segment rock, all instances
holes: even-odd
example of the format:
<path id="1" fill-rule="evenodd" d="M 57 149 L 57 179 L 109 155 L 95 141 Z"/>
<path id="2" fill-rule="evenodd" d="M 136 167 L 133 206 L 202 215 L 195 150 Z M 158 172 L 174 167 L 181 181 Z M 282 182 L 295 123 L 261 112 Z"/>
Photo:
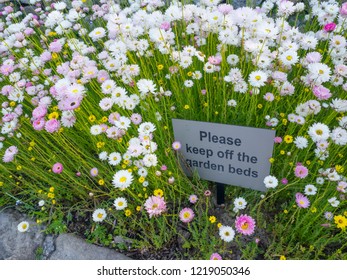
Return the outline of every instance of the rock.
<path id="1" fill-rule="evenodd" d="M 23 12 L 26 16 L 27 15 L 31 13 L 35 15 L 37 14 L 35 11 L 35 7 L 30 6 L 26 6 L 23 8 Z"/>
<path id="2" fill-rule="evenodd" d="M 123 244 L 121 243 L 126 244 L 130 244 L 133 242 L 129 239 L 125 239 L 121 236 L 115 236 L 113 240 L 115 244 Z"/>
<path id="3" fill-rule="evenodd" d="M 95 245 L 87 243 L 83 239 L 71 234 L 62 234 L 57 237 L 56 242 L 56 249 L 50 257 L 49 260 L 124 260 L 131 259 L 113 250 Z"/>
<path id="4" fill-rule="evenodd" d="M 43 243 L 43 254 L 42 258 L 44 259 L 48 259 L 50 256 L 55 250 L 55 237 L 52 235 L 47 235 Z"/>
<path id="5" fill-rule="evenodd" d="M 27 5 L 31 5 L 30 0 L 20 0 L 21 3 Z"/>
<path id="6" fill-rule="evenodd" d="M 24 215 L 14 210 L 0 210 L 0 259 L 25 260 L 32 260 L 36 258 L 36 251 L 41 245 L 44 239 L 43 228 L 39 226 L 33 221 L 29 219 Z M 23 221 L 29 222 L 29 227 L 28 231 L 23 233 L 19 232 L 17 228 L 18 224 Z"/>
<path id="7" fill-rule="evenodd" d="M 236 9 L 242 7 L 246 7 L 247 5 L 247 1 L 245 0 L 234 0 L 232 3 L 233 8 Z M 253 1 L 248 1 L 250 2 L 249 5 L 251 7 L 261 6 L 261 4 L 265 1 L 259 0 L 251 0 Z"/>

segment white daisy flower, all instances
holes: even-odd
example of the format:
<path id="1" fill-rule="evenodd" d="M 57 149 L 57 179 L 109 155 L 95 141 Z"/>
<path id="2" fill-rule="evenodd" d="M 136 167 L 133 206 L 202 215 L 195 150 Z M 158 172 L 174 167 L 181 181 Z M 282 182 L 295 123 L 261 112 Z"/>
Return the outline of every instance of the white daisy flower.
<path id="1" fill-rule="evenodd" d="M 115 166 L 119 164 L 121 162 L 122 158 L 121 154 L 118 152 L 112 152 L 114 153 L 110 153 L 108 157 L 108 161 L 110 165 Z"/>
<path id="2" fill-rule="evenodd" d="M 107 97 L 108 98 L 103 98 L 99 103 L 100 108 L 104 111 L 110 110 L 112 107 L 114 103 L 112 99 Z"/>
<path id="3" fill-rule="evenodd" d="M 202 78 L 202 73 L 200 71 L 196 71 L 192 73 L 192 79 L 198 80 Z"/>
<path id="4" fill-rule="evenodd" d="M 155 131 L 156 129 L 155 125 L 153 123 L 149 122 L 143 122 L 145 123 L 141 123 L 138 129 L 139 134 L 142 135 L 148 135 Z"/>
<path id="5" fill-rule="evenodd" d="M 146 154 L 143 159 L 144 165 L 147 167 L 156 166 L 158 162 L 157 157 L 155 154 Z"/>
<path id="6" fill-rule="evenodd" d="M 29 227 L 29 223 L 26 221 L 22 221 L 24 222 L 19 223 L 17 227 L 18 231 L 20 232 L 24 232 L 28 231 Z"/>
<path id="7" fill-rule="evenodd" d="M 206 73 L 212 73 L 214 72 L 216 67 L 214 66 L 216 65 L 214 65 L 209 62 L 207 62 L 204 66 L 204 68 L 203 68 Z"/>
<path id="8" fill-rule="evenodd" d="M 263 71 L 253 71 L 249 76 L 249 83 L 254 87 L 258 88 L 264 86 L 266 81 L 267 81 L 268 75 Z"/>
<path id="9" fill-rule="evenodd" d="M 330 131 L 328 126 L 324 124 L 320 123 L 316 123 L 312 125 L 311 125 L 309 129 L 308 128 L 308 133 L 311 138 L 314 142 L 317 142 L 322 140 L 326 140 L 328 139 L 330 135 Z"/>
<path id="10" fill-rule="evenodd" d="M 187 80 L 184 82 L 184 86 L 188 88 L 192 87 L 194 84 L 195 83 L 191 80 Z"/>
<path id="11" fill-rule="evenodd" d="M 100 27 L 97 27 L 99 28 L 95 28 L 92 32 L 89 33 L 90 38 L 91 37 L 94 42 L 97 41 L 102 38 L 106 35 L 106 32 L 104 28 Z"/>
<path id="12" fill-rule="evenodd" d="M 333 99 L 330 105 L 335 111 L 340 112 L 347 112 L 347 100 L 345 100 L 337 98 L 338 99 Z"/>
<path id="13" fill-rule="evenodd" d="M 330 80 L 331 69 L 326 64 L 320 63 L 313 63 L 308 65 L 308 69 L 310 74 L 311 79 L 317 84 L 320 84 L 326 82 Z"/>
<path id="14" fill-rule="evenodd" d="M 131 121 L 129 118 L 122 116 L 118 119 L 120 120 L 115 121 L 115 125 L 120 129 L 126 130 L 130 127 Z"/>
<path id="15" fill-rule="evenodd" d="M 263 182 L 264 182 L 266 188 L 276 188 L 278 185 L 278 179 L 276 177 L 269 175 L 265 177 Z"/>
<path id="16" fill-rule="evenodd" d="M 108 159 L 108 155 L 106 151 L 104 151 L 99 154 L 99 159 L 102 161 L 104 161 Z"/>
<path id="17" fill-rule="evenodd" d="M 94 222 L 102 222 L 107 216 L 106 211 L 103 209 L 99 209 L 101 208 L 97 209 L 93 212 L 93 213 L 92 217 Z"/>
<path id="18" fill-rule="evenodd" d="M 235 66 L 239 61 L 239 57 L 236 55 L 232 54 L 227 57 L 227 62 L 230 64 L 228 65 Z"/>
<path id="19" fill-rule="evenodd" d="M 156 91 L 156 86 L 153 82 L 152 80 L 144 79 L 140 79 L 136 84 L 141 94 L 145 96 L 149 93 L 153 93 L 153 95 Z"/>
<path id="20" fill-rule="evenodd" d="M 316 183 L 320 185 L 324 184 L 324 178 L 322 177 L 317 177 L 316 179 Z"/>
<path id="21" fill-rule="evenodd" d="M 127 206 L 127 200 L 123 197 L 118 197 L 118 198 L 114 200 L 114 205 L 117 211 L 118 210 L 122 210 L 126 208 Z"/>
<path id="22" fill-rule="evenodd" d="M 297 136 L 294 141 L 294 143 L 298 149 L 302 149 L 307 148 L 308 144 L 308 140 L 304 137 L 300 136 Z"/>
<path id="23" fill-rule="evenodd" d="M 333 198 L 328 199 L 328 202 L 332 205 L 330 206 L 337 207 L 338 207 L 338 206 L 340 203 L 339 199 L 338 201 L 336 197 L 331 197 Z"/>
<path id="24" fill-rule="evenodd" d="M 343 146 L 347 144 L 347 131 L 344 129 L 340 127 L 336 127 L 331 133 L 331 138 L 332 140 L 335 144 Z"/>
<path id="25" fill-rule="evenodd" d="M 146 177 L 148 174 L 148 172 L 146 168 L 144 167 L 140 168 L 139 167 L 138 174 L 139 176 Z"/>
<path id="26" fill-rule="evenodd" d="M 290 66 L 296 64 L 298 61 L 298 56 L 296 51 L 294 50 L 290 50 L 283 52 L 279 57 L 279 58 L 283 65 L 288 66 Z"/>
<path id="27" fill-rule="evenodd" d="M 102 133 L 102 127 L 99 125 L 93 125 L 90 129 L 90 133 L 93 135 L 98 135 Z"/>
<path id="28" fill-rule="evenodd" d="M 113 185 L 117 188 L 124 189 L 130 186 L 133 180 L 133 176 L 132 173 L 127 170 L 119 170 L 113 177 L 113 182 L 112 180 Z"/>
<path id="29" fill-rule="evenodd" d="M 222 240 L 226 242 L 230 242 L 234 239 L 235 233 L 234 229 L 232 227 L 228 226 L 224 226 L 222 225 L 219 229 L 219 235 Z"/>
<path id="30" fill-rule="evenodd" d="M 314 185 L 310 184 L 305 186 L 305 190 L 304 191 L 305 195 L 315 195 L 317 193 L 317 189 Z"/>
<path id="31" fill-rule="evenodd" d="M 234 201 L 234 205 L 236 209 L 241 210 L 246 208 L 247 204 L 246 200 L 244 198 L 240 197 L 236 198 Z"/>
<path id="32" fill-rule="evenodd" d="M 237 105 L 237 104 L 236 100 L 232 99 L 230 100 L 228 100 L 227 105 L 231 107 L 236 107 Z"/>
<path id="33" fill-rule="evenodd" d="M 112 80 L 106 80 L 106 81 L 102 83 L 101 88 L 103 93 L 106 94 L 110 94 L 116 87 L 116 83 Z"/>

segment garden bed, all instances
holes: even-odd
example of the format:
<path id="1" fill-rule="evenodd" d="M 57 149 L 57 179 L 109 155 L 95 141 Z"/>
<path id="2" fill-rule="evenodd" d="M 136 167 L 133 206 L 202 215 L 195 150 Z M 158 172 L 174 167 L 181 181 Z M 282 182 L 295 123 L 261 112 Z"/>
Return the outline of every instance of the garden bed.
<path id="1" fill-rule="evenodd" d="M 335 1 L 299 3 L 267 0 L 257 8 L 246 7 L 235 9 L 230 4 L 204 0 L 197 3 L 134 0 L 128 2 L 100 1 L 100 5 L 87 0 L 69 2 L 37 1 L 34 12 L 27 14 L 20 6 L 12 4 L 3 8 L 0 20 L 0 100 L 2 106 L 0 124 L 0 206 L 15 206 L 35 219 L 37 224 L 46 224 L 46 233 L 76 232 L 90 242 L 118 250 L 139 259 L 347 259 L 346 159 L 347 151 L 347 55 L 346 51 L 347 5 Z M 263 192 L 240 186 L 226 185 L 226 207 L 217 206 L 214 182 L 204 180 L 193 170 L 193 177 L 187 177 L 181 165 L 183 148 L 173 132 L 172 119 L 180 119 L 274 130 L 276 135 L 270 144 L 274 145 L 272 156 L 267 159 L 271 170 L 261 179 Z M 17 229 L 25 234 L 33 225 L 22 221 Z M 195 149 L 207 157 L 206 146 Z M 222 148 L 225 140 L 218 138 Z"/>

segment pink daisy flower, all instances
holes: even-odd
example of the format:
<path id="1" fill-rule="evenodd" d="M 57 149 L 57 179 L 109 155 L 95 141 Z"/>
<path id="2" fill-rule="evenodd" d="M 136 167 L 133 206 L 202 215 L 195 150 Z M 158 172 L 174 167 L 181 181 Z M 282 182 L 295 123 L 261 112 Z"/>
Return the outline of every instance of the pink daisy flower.
<path id="1" fill-rule="evenodd" d="M 63 169 L 63 165 L 60 163 L 58 162 L 54 164 L 52 168 L 52 171 L 57 174 L 58 174 L 62 173 Z"/>
<path id="2" fill-rule="evenodd" d="M 144 205 L 146 210 L 151 218 L 154 216 L 158 216 L 162 214 L 162 213 L 166 211 L 166 203 L 164 199 L 164 197 L 156 196 L 150 196 L 146 201 Z"/>
<path id="3" fill-rule="evenodd" d="M 240 233 L 244 235 L 250 235 L 254 233 L 256 221 L 250 216 L 246 215 L 241 215 L 236 218 L 235 223 L 236 230 Z"/>
<path id="4" fill-rule="evenodd" d="M 210 257 L 210 260 L 222 260 L 222 258 L 220 254 L 216 253 L 212 253 Z"/>
<path id="5" fill-rule="evenodd" d="M 161 168 L 162 171 L 166 171 L 167 170 L 167 166 L 166 165 L 162 165 Z"/>
<path id="6" fill-rule="evenodd" d="M 98 175 L 98 169 L 95 167 L 90 170 L 90 174 L 93 178 L 94 177 Z"/>
<path id="7" fill-rule="evenodd" d="M 140 114 L 134 113 L 133 113 L 130 118 L 133 123 L 133 124 L 138 125 L 142 122 L 142 116 Z"/>
<path id="8" fill-rule="evenodd" d="M 325 25 L 324 26 L 324 31 L 327 32 L 331 32 L 335 30 L 336 26 L 337 25 L 333 22 L 332 22 L 330 23 L 329 23 Z"/>
<path id="9" fill-rule="evenodd" d="M 178 141 L 176 141 L 172 143 L 172 148 L 177 151 L 178 150 L 181 148 L 181 143 Z"/>
<path id="10" fill-rule="evenodd" d="M 281 183 L 285 185 L 288 184 L 288 179 L 286 178 L 282 178 Z"/>
<path id="11" fill-rule="evenodd" d="M 37 119 L 41 119 L 41 118 L 45 117 L 45 116 L 47 113 L 47 108 L 43 106 L 39 106 L 35 108 L 32 112 L 32 114 L 33 118 Z"/>
<path id="12" fill-rule="evenodd" d="M 193 194 L 189 196 L 189 199 L 190 203 L 195 204 L 198 200 L 198 199 L 197 195 Z"/>
<path id="13" fill-rule="evenodd" d="M 38 119 L 33 122 L 33 128 L 38 131 L 42 130 L 45 126 L 46 123 L 44 119 L 42 118 Z"/>
<path id="14" fill-rule="evenodd" d="M 303 208 L 308 208 L 310 204 L 310 202 L 308 198 L 302 194 L 301 193 L 297 193 L 296 196 L 296 202 L 298 206 L 298 207 Z"/>
<path id="15" fill-rule="evenodd" d="M 304 178 L 307 177 L 308 173 L 308 169 L 304 166 L 302 165 L 297 165 L 294 172 L 296 177 L 300 178 Z"/>
<path id="16" fill-rule="evenodd" d="M 59 130 L 60 126 L 60 122 L 54 118 L 50 120 L 45 123 L 45 130 L 50 133 L 53 133 Z"/>
<path id="17" fill-rule="evenodd" d="M 190 208 L 184 208 L 180 211 L 179 216 L 180 220 L 185 223 L 188 223 L 192 221 L 195 215 L 192 209 Z"/>
<path id="18" fill-rule="evenodd" d="M 340 12 L 341 17 L 346 18 L 347 18 L 347 2 L 343 3 L 341 7 Z"/>

